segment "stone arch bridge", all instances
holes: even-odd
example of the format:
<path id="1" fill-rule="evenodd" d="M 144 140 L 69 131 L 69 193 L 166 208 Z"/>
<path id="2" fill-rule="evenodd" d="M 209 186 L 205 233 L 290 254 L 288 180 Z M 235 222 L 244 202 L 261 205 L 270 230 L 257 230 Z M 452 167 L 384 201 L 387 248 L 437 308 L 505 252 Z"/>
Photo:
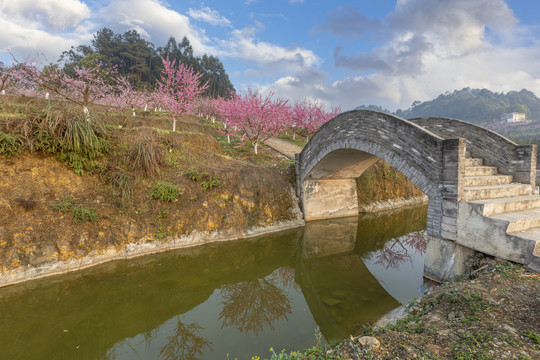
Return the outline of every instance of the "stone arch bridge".
<path id="1" fill-rule="evenodd" d="M 358 213 L 356 178 L 379 159 L 383 159 L 401 172 L 429 197 L 427 227 L 430 239 L 426 261 L 426 275 L 438 280 L 448 278 L 463 271 L 461 258 L 475 250 L 524 264 L 540 271 L 540 196 L 535 195 L 536 159 L 536 145 L 518 145 L 492 131 L 460 120 L 441 118 L 421 118 L 406 120 L 388 114 L 362 110 L 345 112 L 323 125 L 296 157 L 297 191 L 306 221 L 331 217 L 351 216 Z M 435 258 L 427 263 L 431 253 Z"/>

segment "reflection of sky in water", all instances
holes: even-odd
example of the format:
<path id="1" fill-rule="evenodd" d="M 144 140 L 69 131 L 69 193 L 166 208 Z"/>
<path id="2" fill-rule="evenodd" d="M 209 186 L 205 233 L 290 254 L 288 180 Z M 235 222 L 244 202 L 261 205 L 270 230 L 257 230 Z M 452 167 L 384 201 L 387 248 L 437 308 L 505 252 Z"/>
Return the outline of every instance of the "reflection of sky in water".
<path id="1" fill-rule="evenodd" d="M 422 295 L 423 287 L 424 254 L 411 244 L 406 242 L 407 238 L 411 238 L 411 234 L 396 239 L 400 244 L 393 244 L 392 240 L 388 241 L 385 246 L 403 247 L 402 252 L 406 255 L 404 261 L 400 263 L 398 269 L 388 266 L 388 264 L 380 261 L 381 253 L 385 251 L 384 249 L 369 253 L 362 257 L 364 263 L 371 273 L 388 293 L 402 304 L 406 304 L 418 296 Z"/>

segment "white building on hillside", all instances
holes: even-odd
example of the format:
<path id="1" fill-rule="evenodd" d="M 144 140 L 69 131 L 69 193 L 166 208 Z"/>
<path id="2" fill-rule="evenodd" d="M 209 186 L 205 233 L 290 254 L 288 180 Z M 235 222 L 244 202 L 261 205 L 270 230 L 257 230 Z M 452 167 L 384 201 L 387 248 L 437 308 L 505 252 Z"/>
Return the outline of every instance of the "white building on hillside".
<path id="1" fill-rule="evenodd" d="M 506 123 L 511 123 L 523 121 L 526 119 L 526 114 L 524 113 L 513 112 L 511 113 L 505 113 L 501 115 L 501 120 L 508 122 Z"/>

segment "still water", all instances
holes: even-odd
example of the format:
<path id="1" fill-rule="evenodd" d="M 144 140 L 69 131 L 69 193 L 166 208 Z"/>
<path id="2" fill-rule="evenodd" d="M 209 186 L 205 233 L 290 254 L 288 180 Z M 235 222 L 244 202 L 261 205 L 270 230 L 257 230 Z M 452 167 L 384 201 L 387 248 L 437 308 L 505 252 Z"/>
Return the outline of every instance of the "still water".
<path id="1" fill-rule="evenodd" d="M 79 272 L 31 282 L 0 289 L 0 359 L 227 359 L 250 359 L 255 355 L 268 358 L 270 348 L 289 351 L 313 346 L 319 333 L 323 342 L 345 338 L 359 330 L 363 324 L 377 320 L 380 316 L 420 295 L 423 287 L 422 280 L 426 207 L 422 206 L 382 214 L 311 222 L 305 227 L 251 239 L 209 245 L 130 260 L 110 263 Z"/>

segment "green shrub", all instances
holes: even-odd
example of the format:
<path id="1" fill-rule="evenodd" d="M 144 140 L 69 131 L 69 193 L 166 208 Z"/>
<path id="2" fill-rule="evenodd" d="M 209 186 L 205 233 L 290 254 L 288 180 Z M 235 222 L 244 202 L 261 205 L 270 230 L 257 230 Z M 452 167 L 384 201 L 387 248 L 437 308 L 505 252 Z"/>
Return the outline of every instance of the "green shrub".
<path id="1" fill-rule="evenodd" d="M 218 178 L 213 176 L 206 172 L 199 172 L 196 170 L 189 170 L 186 174 L 189 179 L 196 182 L 200 182 L 201 187 L 204 191 L 212 189 L 214 187 L 221 187 L 221 182 Z"/>
<path id="2" fill-rule="evenodd" d="M 14 156 L 19 154 L 23 151 L 24 147 L 24 143 L 20 137 L 0 132 L 0 155 L 5 155 L 8 157 Z"/>
<path id="3" fill-rule="evenodd" d="M 154 199 L 163 200 L 161 201 L 171 202 L 179 198 L 179 192 L 178 187 L 172 184 L 165 182 L 159 182 L 154 185 L 150 191 L 150 198 Z"/>

